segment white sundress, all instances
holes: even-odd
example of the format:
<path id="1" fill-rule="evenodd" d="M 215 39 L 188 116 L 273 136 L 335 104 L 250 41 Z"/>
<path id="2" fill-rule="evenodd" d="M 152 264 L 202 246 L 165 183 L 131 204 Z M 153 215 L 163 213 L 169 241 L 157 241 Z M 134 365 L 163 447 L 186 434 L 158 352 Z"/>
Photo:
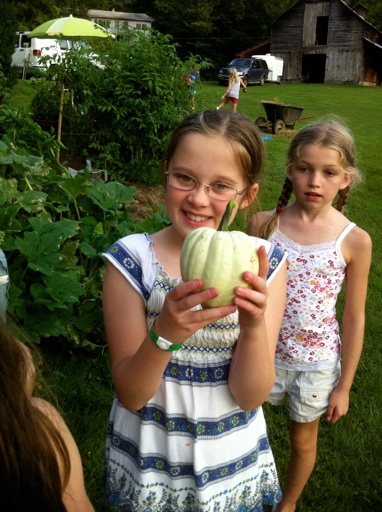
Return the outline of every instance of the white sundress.
<path id="1" fill-rule="evenodd" d="M 238 317 L 235 313 L 198 331 L 182 344 L 182 348 L 172 354 L 157 392 L 139 412 L 127 410 L 115 397 L 110 415 L 106 447 L 105 478 L 107 501 L 112 510 L 135 512 L 237 512 L 262 511 L 264 504 L 273 505 L 281 499 L 276 467 L 268 440 L 265 421 L 261 407 L 251 411 L 242 411 L 235 402 L 227 384 L 230 361 L 239 333 Z M 182 280 L 169 277 L 157 260 L 150 237 L 146 233 L 126 237 L 113 244 L 103 256 L 115 266 L 141 295 L 146 303 L 148 330 L 160 312 L 166 294 Z M 275 276 L 286 255 L 271 243 L 261 240 L 261 244 L 266 246 L 271 267 L 268 282 Z"/>

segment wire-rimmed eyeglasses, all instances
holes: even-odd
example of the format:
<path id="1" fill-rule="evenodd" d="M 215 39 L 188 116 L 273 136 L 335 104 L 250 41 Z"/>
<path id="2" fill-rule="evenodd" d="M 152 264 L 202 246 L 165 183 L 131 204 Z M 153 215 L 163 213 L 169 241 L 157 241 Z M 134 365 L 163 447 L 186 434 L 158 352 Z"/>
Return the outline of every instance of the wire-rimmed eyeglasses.
<path id="1" fill-rule="evenodd" d="M 203 186 L 210 197 L 218 200 L 227 201 L 234 199 L 237 195 L 241 195 L 246 191 L 246 187 L 241 191 L 239 191 L 234 187 L 223 182 L 216 182 L 208 184 L 204 184 L 198 181 L 193 177 L 185 173 L 165 171 L 169 185 L 176 189 L 184 191 L 191 191 L 199 186 Z"/>

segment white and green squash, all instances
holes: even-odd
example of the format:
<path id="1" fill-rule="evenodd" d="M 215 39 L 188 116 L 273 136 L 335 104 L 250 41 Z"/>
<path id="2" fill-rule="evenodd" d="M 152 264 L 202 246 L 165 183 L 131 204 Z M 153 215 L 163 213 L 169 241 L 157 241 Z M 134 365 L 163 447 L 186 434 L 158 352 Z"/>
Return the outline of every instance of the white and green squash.
<path id="1" fill-rule="evenodd" d="M 219 290 L 219 296 L 203 303 L 202 307 L 216 307 L 232 304 L 235 296 L 234 289 L 237 286 L 250 287 L 242 278 L 243 271 L 249 271 L 258 275 L 259 267 L 256 239 L 240 231 L 227 231 L 229 220 L 233 209 L 237 206 L 235 201 L 231 200 L 228 204 L 218 230 L 208 227 L 198 228 L 188 234 L 183 244 L 180 261 L 182 281 L 197 279 L 203 280 L 203 289 L 214 288 Z"/>

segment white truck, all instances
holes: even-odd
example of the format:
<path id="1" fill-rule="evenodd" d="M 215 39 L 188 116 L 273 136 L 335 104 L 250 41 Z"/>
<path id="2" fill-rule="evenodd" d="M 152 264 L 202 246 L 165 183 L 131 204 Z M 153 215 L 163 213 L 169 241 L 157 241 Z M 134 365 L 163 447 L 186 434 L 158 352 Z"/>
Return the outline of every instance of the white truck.
<path id="1" fill-rule="evenodd" d="M 20 69 L 23 79 L 28 72 L 42 71 L 50 63 L 48 62 L 43 64 L 40 57 L 62 55 L 64 52 L 72 48 L 73 43 L 69 40 L 58 40 L 50 39 L 30 38 L 29 36 L 30 32 L 17 32 L 16 34 L 15 49 L 12 58 L 12 65 Z"/>
<path id="2" fill-rule="evenodd" d="M 264 59 L 267 63 L 269 70 L 267 81 L 270 82 L 275 82 L 280 86 L 283 73 L 283 67 L 284 63 L 283 59 L 272 55 L 270 53 L 260 56 L 254 55 L 252 57 Z"/>

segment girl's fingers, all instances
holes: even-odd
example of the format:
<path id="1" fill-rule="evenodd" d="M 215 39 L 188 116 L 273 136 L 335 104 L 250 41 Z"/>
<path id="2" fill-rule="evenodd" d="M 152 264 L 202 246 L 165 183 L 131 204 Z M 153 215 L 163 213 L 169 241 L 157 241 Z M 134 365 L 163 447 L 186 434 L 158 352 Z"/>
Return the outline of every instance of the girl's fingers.
<path id="1" fill-rule="evenodd" d="M 260 246 L 258 250 L 259 266 L 259 271 L 258 276 L 266 280 L 268 274 L 269 268 L 269 262 L 266 250 L 264 246 Z"/>
<path id="2" fill-rule="evenodd" d="M 167 303 L 171 302 L 179 312 L 186 312 L 194 308 L 194 307 L 218 296 L 219 292 L 216 288 L 210 288 L 200 291 L 203 285 L 203 281 L 199 280 L 192 280 L 180 284 L 173 288 L 168 294 L 166 298 Z M 237 309 L 232 305 L 222 308 L 209 308 L 205 310 L 210 312 L 208 314 L 204 313 L 201 315 L 207 318 L 216 319 L 231 313 Z M 220 313 L 225 311 L 225 315 Z"/>
<path id="3" fill-rule="evenodd" d="M 203 284 L 201 280 L 193 280 L 178 285 L 171 290 L 166 297 L 163 309 L 161 313 L 156 320 L 156 327 L 159 334 L 174 343 L 178 343 L 183 341 L 188 338 L 199 329 L 228 315 L 236 312 L 236 306 L 233 304 L 227 306 L 214 308 L 194 309 L 197 305 L 202 304 L 209 299 L 218 297 L 218 289 L 210 288 L 202 291 L 198 291 Z"/>
<path id="4" fill-rule="evenodd" d="M 186 296 L 195 292 L 200 289 L 203 285 L 202 280 L 196 280 L 192 280 L 181 283 L 173 288 L 168 294 L 167 297 L 172 301 L 177 301 L 181 300 Z"/>

